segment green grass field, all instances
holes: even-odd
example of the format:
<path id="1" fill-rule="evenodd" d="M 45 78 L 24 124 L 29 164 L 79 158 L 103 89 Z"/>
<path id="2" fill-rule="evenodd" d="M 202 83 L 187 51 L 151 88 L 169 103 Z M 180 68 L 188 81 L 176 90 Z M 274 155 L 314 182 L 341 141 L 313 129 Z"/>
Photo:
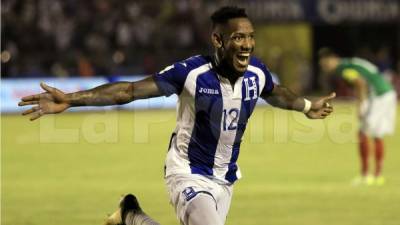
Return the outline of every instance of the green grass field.
<path id="1" fill-rule="evenodd" d="M 2 115 L 1 120 L 2 155 L 1 166 L 2 172 L 1 225 L 100 225 L 108 212 L 115 210 L 120 194 L 131 192 L 138 196 L 145 211 L 164 225 L 178 225 L 173 209 L 169 204 L 163 180 L 163 163 L 170 135 L 175 125 L 175 110 L 163 111 L 65 113 L 61 115 L 45 117 L 35 122 L 29 122 L 28 118 L 15 115 Z M 386 185 L 381 187 L 352 186 L 349 181 L 358 174 L 358 163 L 355 134 L 357 126 L 354 108 L 346 104 L 339 104 L 331 118 L 324 121 L 309 121 L 302 115 L 264 107 L 256 109 L 247 131 L 239 160 L 243 177 L 235 186 L 233 202 L 226 225 L 400 225 L 400 140 L 394 136 L 386 138 L 387 151 L 384 172 L 387 179 Z M 400 117 L 397 118 L 397 135 L 400 134 Z"/>

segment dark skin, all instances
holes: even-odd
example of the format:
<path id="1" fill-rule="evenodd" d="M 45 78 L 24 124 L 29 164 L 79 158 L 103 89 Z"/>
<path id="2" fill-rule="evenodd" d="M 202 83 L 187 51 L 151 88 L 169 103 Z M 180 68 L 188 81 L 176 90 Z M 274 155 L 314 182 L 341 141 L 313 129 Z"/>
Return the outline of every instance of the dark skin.
<path id="1" fill-rule="evenodd" d="M 143 80 L 135 82 L 119 82 L 102 85 L 92 89 L 67 94 L 56 88 L 41 83 L 41 87 L 46 91 L 44 93 L 23 97 L 18 106 L 32 105 L 34 106 L 21 114 L 31 116 L 30 120 L 35 120 L 46 114 L 55 114 L 60 113 L 71 107 L 82 106 L 101 106 L 125 104 L 138 99 L 144 99 L 154 97 L 162 96 L 161 92 L 158 88 L 152 76 Z M 231 84 L 234 84 L 238 77 L 243 76 L 249 62 L 249 58 L 255 47 L 254 30 L 250 20 L 246 18 L 237 18 L 229 20 L 226 24 L 217 25 L 214 29 L 211 37 L 211 41 L 215 49 L 217 61 L 217 72 L 230 80 Z M 274 106 L 280 108 L 301 111 L 304 109 L 305 103 L 303 98 L 296 95 L 286 88 L 276 84 L 271 94 L 261 97 Z M 314 119 L 322 119 L 329 115 L 334 109 L 327 103 L 335 97 L 335 93 L 332 93 L 328 96 L 321 97 L 312 101 L 311 110 L 305 115 L 309 118 Z"/>

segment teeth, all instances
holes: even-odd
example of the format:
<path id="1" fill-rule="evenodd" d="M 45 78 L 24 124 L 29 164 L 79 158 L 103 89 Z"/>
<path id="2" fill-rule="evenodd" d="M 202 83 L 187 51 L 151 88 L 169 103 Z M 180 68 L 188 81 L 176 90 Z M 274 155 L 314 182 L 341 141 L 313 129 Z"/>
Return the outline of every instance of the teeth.
<path id="1" fill-rule="evenodd" d="M 250 53 L 240 53 L 242 54 L 238 54 L 238 56 L 247 57 L 251 56 L 250 55 Z"/>

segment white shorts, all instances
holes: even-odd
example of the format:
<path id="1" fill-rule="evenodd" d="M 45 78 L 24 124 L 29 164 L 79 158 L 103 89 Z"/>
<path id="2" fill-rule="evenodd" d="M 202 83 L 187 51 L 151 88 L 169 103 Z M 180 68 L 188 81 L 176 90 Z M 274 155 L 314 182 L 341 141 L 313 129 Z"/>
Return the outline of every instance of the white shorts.
<path id="1" fill-rule="evenodd" d="M 174 175 L 170 175 L 166 178 L 166 182 L 167 190 L 169 194 L 170 198 L 170 203 L 174 206 L 176 214 L 181 223 L 184 224 L 185 219 L 187 215 L 186 213 L 188 204 L 199 195 L 208 195 L 212 197 L 216 202 L 216 206 L 209 206 L 214 207 L 223 223 L 225 223 L 226 219 L 230 206 L 233 190 L 233 185 L 221 184 L 217 183 L 210 179 L 201 175 L 193 174 L 176 174 Z"/>
<path id="2" fill-rule="evenodd" d="M 392 91 L 384 94 L 385 95 L 371 97 L 369 100 L 369 104 L 367 113 L 365 117 L 361 121 L 361 130 L 366 133 L 374 137 L 382 137 L 389 134 L 393 134 L 395 129 L 396 115 L 397 103 L 397 99 L 396 92 Z"/>

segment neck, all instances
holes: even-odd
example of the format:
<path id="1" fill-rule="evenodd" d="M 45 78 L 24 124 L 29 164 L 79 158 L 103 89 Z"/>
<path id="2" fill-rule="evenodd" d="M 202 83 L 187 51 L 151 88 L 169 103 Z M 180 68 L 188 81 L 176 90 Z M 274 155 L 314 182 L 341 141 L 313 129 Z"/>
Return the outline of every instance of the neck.
<path id="1" fill-rule="evenodd" d="M 222 76 L 228 79 L 231 83 L 235 83 L 238 77 L 242 76 L 243 74 L 236 71 L 225 61 L 222 59 L 221 55 L 217 52 L 215 52 L 214 57 L 214 62 L 217 73 Z"/>

